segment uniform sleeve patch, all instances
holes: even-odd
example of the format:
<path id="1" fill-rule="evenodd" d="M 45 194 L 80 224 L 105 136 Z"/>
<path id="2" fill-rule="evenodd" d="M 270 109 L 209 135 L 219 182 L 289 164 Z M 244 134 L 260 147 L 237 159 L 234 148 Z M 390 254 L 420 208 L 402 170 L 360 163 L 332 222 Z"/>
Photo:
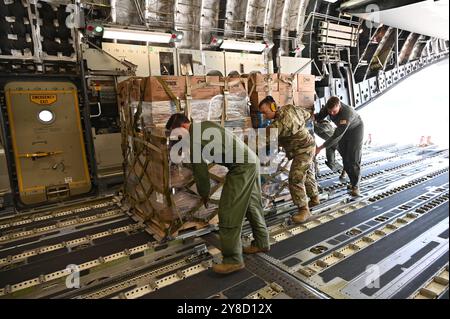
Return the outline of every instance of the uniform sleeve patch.
<path id="1" fill-rule="evenodd" d="M 341 120 L 340 123 L 340 125 L 347 125 L 348 123 L 348 121 L 346 120 Z"/>

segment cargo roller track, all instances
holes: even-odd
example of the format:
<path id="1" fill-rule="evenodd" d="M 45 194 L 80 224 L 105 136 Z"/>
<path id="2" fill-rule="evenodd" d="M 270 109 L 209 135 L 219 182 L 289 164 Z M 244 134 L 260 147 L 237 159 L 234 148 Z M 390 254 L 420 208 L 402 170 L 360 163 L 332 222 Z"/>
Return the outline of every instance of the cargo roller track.
<path id="1" fill-rule="evenodd" d="M 37 210 L 0 218 L 0 298 L 79 298 L 83 299 L 212 298 L 216 299 L 239 298 L 259 299 L 284 298 L 397 298 L 438 299 L 448 298 L 448 151 L 432 147 L 420 149 L 413 146 L 389 145 L 364 149 L 362 197 L 354 199 L 347 194 L 346 183 L 339 181 L 338 175 L 324 168 L 324 157 L 319 157 L 319 167 L 323 170 L 319 182 L 329 195 L 327 200 L 313 210 L 314 218 L 304 225 L 292 225 L 289 216 L 295 210 L 289 202 L 279 204 L 266 218 L 269 226 L 272 248 L 269 253 L 245 257 L 246 269 L 230 276 L 218 276 L 211 271 L 212 263 L 220 261 L 220 246 L 217 234 L 211 229 L 191 232 L 165 243 L 158 243 L 140 220 L 130 216 L 118 197 L 101 198 L 50 209 Z M 66 286 L 66 278 L 73 273 L 68 265 L 76 266 L 81 285 L 76 290 Z M 243 236 L 246 243 L 252 239 L 248 226 L 244 226 Z M 368 276 L 375 285 L 367 287 Z M 367 269 L 371 265 L 377 265 L 377 269 Z"/>

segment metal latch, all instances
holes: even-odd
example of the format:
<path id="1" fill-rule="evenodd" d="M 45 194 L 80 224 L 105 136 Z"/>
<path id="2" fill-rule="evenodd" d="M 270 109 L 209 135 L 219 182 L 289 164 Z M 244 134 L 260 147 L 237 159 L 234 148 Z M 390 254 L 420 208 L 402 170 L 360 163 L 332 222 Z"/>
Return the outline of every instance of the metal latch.
<path id="1" fill-rule="evenodd" d="M 64 152 L 60 151 L 55 151 L 51 152 L 40 152 L 21 154 L 20 153 L 19 158 L 31 158 L 33 161 L 40 158 L 48 157 L 62 154 Z"/>

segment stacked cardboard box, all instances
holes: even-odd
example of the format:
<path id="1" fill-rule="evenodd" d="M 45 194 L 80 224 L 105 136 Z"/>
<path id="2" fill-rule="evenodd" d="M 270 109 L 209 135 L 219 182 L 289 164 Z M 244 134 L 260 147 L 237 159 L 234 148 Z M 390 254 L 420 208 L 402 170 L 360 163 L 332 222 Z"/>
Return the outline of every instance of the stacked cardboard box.
<path id="1" fill-rule="evenodd" d="M 308 75 L 298 74 L 297 79 L 296 92 L 294 92 L 294 105 L 309 109 L 314 109 L 315 93 L 315 75 Z"/>
<path id="2" fill-rule="evenodd" d="M 129 97 L 130 107 L 136 110 L 140 105 L 142 109 L 142 120 L 145 127 L 161 127 L 165 124 L 172 114 L 179 112 L 186 112 L 186 108 L 194 121 L 202 121 L 206 120 L 217 121 L 235 121 L 244 119 L 249 117 L 248 108 L 247 83 L 245 79 L 236 79 L 220 78 L 217 76 L 164 76 L 160 77 L 133 78 L 121 83 L 121 86 L 127 86 L 130 91 Z M 225 98 L 225 90 L 227 94 Z"/>
<path id="3" fill-rule="evenodd" d="M 256 108 L 263 99 L 270 95 L 278 102 L 279 98 L 279 91 L 278 74 L 266 74 L 254 73 L 249 75 L 249 95 L 252 107 Z"/>
<path id="4" fill-rule="evenodd" d="M 278 105 L 294 104 L 294 105 L 310 109 L 314 107 L 315 77 L 312 75 L 306 75 L 300 74 L 296 75 L 286 74 L 273 74 L 263 75 L 258 73 L 249 75 L 249 95 L 253 110 L 256 109 L 260 102 L 268 95 L 272 96 Z"/>
<path id="5" fill-rule="evenodd" d="M 188 85 L 192 87 L 190 94 L 191 98 L 195 100 L 201 100 L 208 99 L 221 94 L 221 88 L 219 84 L 219 77 L 213 76 L 193 76 L 189 77 L 179 76 L 163 76 L 159 77 L 149 77 L 147 81 L 145 98 L 143 99 L 147 102 L 153 102 L 170 101 L 173 99 L 164 87 L 162 81 L 175 97 L 181 100 L 185 99 L 188 92 Z"/>
<path id="6" fill-rule="evenodd" d="M 193 182 L 192 172 L 188 165 L 171 163 L 169 141 L 164 130 L 154 126 L 142 129 L 143 115 L 137 117 L 136 108 L 129 102 L 133 97 L 142 96 L 144 91 L 139 92 L 146 82 L 141 79 L 133 79 L 119 85 L 119 105 L 122 134 L 122 147 L 124 154 L 124 193 L 125 201 L 130 207 L 132 212 L 143 219 L 152 230 L 156 238 L 161 239 L 178 234 L 184 230 L 192 228 L 197 229 L 205 227 L 211 223 L 216 224 L 214 218 L 217 213 L 217 206 L 212 202 L 207 209 L 202 205 L 201 198 L 197 195 Z M 226 173 L 219 171 L 214 166 L 211 170 L 215 177 L 211 177 L 212 190 L 212 198 L 220 198 L 221 184 Z"/>
<path id="7" fill-rule="evenodd" d="M 190 114 L 195 121 L 210 120 L 223 120 L 224 108 L 228 127 L 243 139 L 249 134 L 248 124 L 233 120 L 249 116 L 247 112 L 249 95 L 253 105 L 258 105 L 260 100 L 271 94 L 280 105 L 292 103 L 297 98 L 297 104 L 307 108 L 311 104 L 302 96 L 314 96 L 314 78 L 305 76 L 275 75 L 263 75 L 257 74 L 244 78 L 190 77 L 160 77 L 170 90 L 170 94 L 157 78 L 132 78 L 119 84 L 119 102 L 121 115 L 122 145 L 125 155 L 125 195 L 134 212 L 143 218 L 159 237 L 173 236 L 184 230 L 191 228 L 201 228 L 216 222 L 217 202 L 220 198 L 222 186 L 227 172 L 226 168 L 217 165 L 210 168 L 212 190 L 211 197 L 212 202 L 208 209 L 204 207 L 197 192 L 189 165 L 171 163 L 169 142 L 162 128 L 171 114 L 187 108 L 186 96 L 190 96 Z M 265 209 L 271 210 L 278 201 L 289 201 L 290 197 L 287 180 L 290 162 L 283 153 L 273 153 L 261 165 L 263 202 Z M 142 107 L 140 116 L 136 116 L 136 111 Z"/>

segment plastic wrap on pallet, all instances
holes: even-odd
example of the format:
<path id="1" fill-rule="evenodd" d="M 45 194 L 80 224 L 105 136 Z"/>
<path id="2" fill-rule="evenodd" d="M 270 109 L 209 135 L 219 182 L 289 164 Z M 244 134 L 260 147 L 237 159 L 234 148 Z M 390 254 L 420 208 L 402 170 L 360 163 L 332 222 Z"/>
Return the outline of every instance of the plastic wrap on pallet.
<path id="1" fill-rule="evenodd" d="M 286 156 L 284 152 L 276 152 L 275 154 L 271 154 L 267 155 L 266 159 L 266 163 L 262 163 L 261 170 L 260 169 L 261 175 L 269 175 L 274 174 L 278 171 L 281 164 L 286 158 Z"/>
<path id="2" fill-rule="evenodd" d="M 224 95 L 218 95 L 210 100 L 194 101 L 191 103 L 192 107 L 192 118 L 196 121 L 203 121 L 205 120 L 218 121 L 222 118 L 224 103 Z M 247 96 L 245 95 L 230 94 L 228 97 L 227 120 L 238 120 L 248 116 L 248 107 Z"/>
<path id="3" fill-rule="evenodd" d="M 198 206 L 199 201 L 199 197 L 193 194 L 192 194 L 185 192 L 176 192 L 173 197 L 178 211 L 178 212 L 184 215 L 191 210 L 197 206 Z"/>
<path id="4" fill-rule="evenodd" d="M 145 126 L 158 125 L 165 125 L 172 114 L 177 113 L 176 105 L 171 101 L 165 101 L 161 102 L 142 102 L 142 118 Z M 140 102 L 132 102 L 131 105 L 132 108 L 136 109 L 139 103 Z"/>
<path id="5" fill-rule="evenodd" d="M 173 165 L 170 170 L 170 174 L 171 186 L 175 188 L 179 188 L 184 186 L 193 180 L 193 175 L 192 170 L 189 169 L 181 165 Z"/>
<path id="6" fill-rule="evenodd" d="M 160 102 L 142 102 L 142 116 L 145 126 L 160 125 L 165 125 L 171 115 L 177 112 L 176 104 L 172 101 L 164 101 Z M 220 121 L 222 116 L 224 104 L 224 95 L 219 95 L 209 100 L 192 100 L 191 103 L 192 114 L 191 115 L 193 120 L 198 122 L 207 120 L 216 121 Z M 228 97 L 227 120 L 232 121 L 237 121 L 242 119 L 248 117 L 248 104 L 246 96 L 234 94 L 230 94 Z M 137 108 L 139 102 L 131 102 L 131 108 Z M 186 106 L 186 101 L 181 101 L 180 105 L 183 110 Z"/>
<path id="7" fill-rule="evenodd" d="M 210 205 L 205 208 L 197 191 L 189 164 L 171 164 L 168 146 L 163 127 L 171 115 L 177 112 L 177 105 L 170 101 L 160 101 L 143 98 L 142 107 L 142 114 L 137 123 L 134 123 L 136 110 L 142 97 L 150 91 L 142 90 L 150 84 L 144 78 L 134 78 L 119 84 L 119 98 L 122 127 L 124 134 L 123 144 L 126 148 L 126 185 L 125 193 L 135 211 L 149 223 L 153 229 L 159 229 L 162 237 L 166 234 L 175 235 L 180 231 L 193 226 L 201 229 L 214 221 L 210 221 L 217 212 L 217 206 L 228 171 L 225 167 L 218 165 L 210 167 L 210 180 L 212 193 L 210 197 Z M 265 210 L 270 210 L 285 200 L 288 205 L 290 200 L 288 180 L 290 162 L 282 152 L 266 146 L 264 139 L 258 139 L 258 145 L 254 145 L 261 156 L 261 175 L 262 199 Z M 227 108 L 225 126 L 246 143 L 252 141 L 252 134 L 257 133 L 250 128 L 247 89 L 233 86 L 227 95 Z M 224 96 L 212 94 L 211 98 L 190 100 L 190 114 L 194 121 L 212 120 L 220 122 L 223 118 Z M 180 100 L 181 111 L 186 109 L 186 101 Z M 142 130 L 141 123 L 146 129 Z M 272 153 L 266 154 L 271 149 Z"/>
<path id="8" fill-rule="evenodd" d="M 164 222 L 172 222 L 178 219 L 183 219 L 191 217 L 202 219 L 213 213 L 217 208 L 215 204 L 208 205 L 208 209 L 201 205 L 200 196 L 196 194 L 195 184 L 190 189 L 191 193 L 185 190 L 176 190 L 172 196 L 175 205 L 171 206 L 167 201 L 166 197 L 156 191 L 152 192 L 148 199 L 151 205 L 153 214 L 152 218 L 156 218 Z M 216 200 L 220 199 L 220 195 L 221 189 L 218 189 L 211 197 L 212 200 Z M 195 212 L 191 216 L 187 215 L 191 212 Z M 216 183 L 212 182 L 213 186 Z"/>

